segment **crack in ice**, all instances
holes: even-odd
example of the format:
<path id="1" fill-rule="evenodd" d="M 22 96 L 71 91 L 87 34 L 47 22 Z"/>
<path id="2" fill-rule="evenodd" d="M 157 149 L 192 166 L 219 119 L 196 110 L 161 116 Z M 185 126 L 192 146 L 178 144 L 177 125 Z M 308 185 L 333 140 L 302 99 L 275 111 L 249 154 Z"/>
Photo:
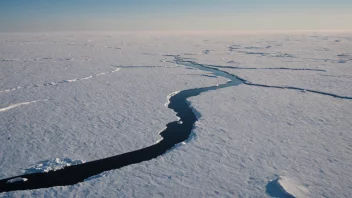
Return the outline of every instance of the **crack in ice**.
<path id="1" fill-rule="evenodd" d="M 261 87 L 270 88 L 287 89 L 313 93 L 322 95 L 329 96 L 337 98 L 342 99 L 352 100 L 352 97 L 350 96 L 342 96 L 337 94 L 320 91 L 310 89 L 306 89 L 298 87 L 290 86 L 279 86 L 269 85 L 254 83 L 248 81 L 244 79 L 237 76 L 235 78 L 242 81 L 245 85 Z M 219 69 L 212 66 L 200 64 L 193 61 L 187 61 L 182 58 L 178 55 L 163 55 L 165 56 L 174 57 L 177 64 L 183 65 L 186 66 L 191 66 L 192 68 L 192 65 L 201 67 L 206 68 L 211 70 L 215 70 L 218 72 L 227 73 L 225 74 L 232 75 L 229 72 L 223 71 Z M 189 63 L 187 64 L 184 63 Z"/>
<path id="2" fill-rule="evenodd" d="M 231 79 L 224 84 L 207 87 L 184 90 L 179 92 L 170 94 L 168 97 L 169 102 L 167 107 L 175 112 L 179 120 L 168 123 L 163 131 L 158 134 L 163 138 L 151 146 L 149 146 L 141 149 L 111 157 L 76 165 L 71 166 L 55 171 L 50 171 L 46 173 L 33 173 L 0 180 L 0 192 L 5 192 L 17 190 L 25 190 L 71 185 L 86 181 L 87 179 L 106 171 L 117 169 L 126 166 L 154 159 L 166 153 L 179 145 L 183 145 L 192 135 L 194 125 L 198 119 L 194 109 L 190 105 L 187 100 L 188 98 L 200 95 L 201 93 L 241 84 L 242 82 L 233 75 L 222 72 L 217 72 L 202 67 L 202 71 L 210 71 L 216 75 L 222 76 Z M 21 182 L 9 183 L 7 182 L 19 177 L 29 179 L 25 182 Z"/>
<path id="3" fill-rule="evenodd" d="M 217 68 L 230 69 L 250 70 L 285 70 L 302 71 L 314 71 L 323 72 L 327 72 L 327 70 L 320 69 L 306 68 L 293 68 L 281 67 L 273 68 L 275 67 L 269 68 L 260 68 L 248 67 L 244 67 L 226 66 L 219 66 L 211 65 L 207 65 L 205 66 Z"/>
<path id="4" fill-rule="evenodd" d="M 177 64 L 196 68 L 201 70 L 210 72 L 217 76 L 220 76 L 229 79 L 226 83 L 209 87 L 190 89 L 172 93 L 168 97 L 169 102 L 167 107 L 175 112 L 179 120 L 168 123 L 163 131 L 158 134 L 163 138 L 152 145 L 145 148 L 111 157 L 76 165 L 71 166 L 55 171 L 50 171 L 46 173 L 38 173 L 28 174 L 0 180 L 0 192 L 5 192 L 17 190 L 24 190 L 71 185 L 86 181 L 90 178 L 103 172 L 146 161 L 156 158 L 166 153 L 176 146 L 184 144 L 191 136 L 194 125 L 198 119 L 194 108 L 192 108 L 187 99 L 191 97 L 197 96 L 204 92 L 215 90 L 238 85 L 243 83 L 248 85 L 269 87 L 271 86 L 251 83 L 234 75 L 216 68 L 205 66 L 192 61 L 186 61 L 177 55 L 163 55 L 174 57 Z M 19 177 L 29 179 L 25 182 L 20 182 L 10 183 L 8 182 Z M 333 94 L 320 92 L 312 90 L 306 90 L 311 92 L 338 97 L 342 97 Z M 293 87 L 286 87 L 272 86 L 275 88 L 297 89 L 303 91 L 304 89 Z M 349 97 L 343 99 L 350 99 Z"/>
<path id="5" fill-rule="evenodd" d="M 19 90 L 33 88 L 38 87 L 51 86 L 55 86 L 59 84 L 69 83 L 73 83 L 74 82 L 86 80 L 103 75 L 110 74 L 118 71 L 122 68 L 118 68 L 116 69 L 108 72 L 98 73 L 100 74 L 91 75 L 87 77 L 78 78 L 65 80 L 57 82 L 53 82 L 47 83 L 41 85 L 37 85 L 37 84 L 22 86 L 24 87 L 19 86 L 15 88 L 5 89 L 7 90 L 1 90 L 0 93 L 5 93 Z"/>
<path id="6" fill-rule="evenodd" d="M 272 88 L 285 89 L 296 90 L 304 92 L 309 92 L 322 95 L 329 96 L 337 98 L 342 99 L 352 100 L 352 97 L 348 96 L 343 96 L 331 93 L 319 91 L 309 89 L 305 89 L 297 87 L 289 86 L 278 86 L 268 85 L 252 83 L 247 81 L 243 80 L 243 83 L 250 86 L 255 86 L 259 87 Z"/>
<path id="7" fill-rule="evenodd" d="M 0 109 L 0 112 L 5 112 L 11 109 L 25 105 L 28 105 L 34 103 L 45 101 L 49 100 L 47 99 L 43 99 L 45 100 L 39 100 L 27 102 L 24 102 L 10 105 L 10 106 L 3 108 Z"/>

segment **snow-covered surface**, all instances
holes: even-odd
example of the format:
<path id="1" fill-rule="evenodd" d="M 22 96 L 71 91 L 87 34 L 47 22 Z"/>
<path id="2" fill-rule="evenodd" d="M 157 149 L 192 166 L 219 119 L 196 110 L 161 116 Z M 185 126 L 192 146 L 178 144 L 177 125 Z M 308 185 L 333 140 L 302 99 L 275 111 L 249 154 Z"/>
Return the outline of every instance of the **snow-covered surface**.
<path id="1" fill-rule="evenodd" d="M 206 56 L 195 55 L 186 57 L 196 58 L 199 63 L 222 66 L 226 66 L 239 67 L 244 69 L 222 68 L 222 70 L 235 74 L 251 82 L 260 84 L 282 86 L 292 86 L 332 93 L 345 96 L 352 96 L 352 87 L 350 86 L 352 82 L 351 68 L 352 64 L 352 57 L 350 53 L 352 46 L 351 34 L 305 34 L 280 35 L 277 34 L 264 36 L 255 35 L 249 36 L 246 39 L 234 38 L 226 45 L 230 47 L 236 43 L 236 49 L 228 49 L 218 45 L 212 46 L 217 50 Z M 319 69 L 327 71 L 316 72 L 312 71 L 286 70 L 280 70 L 280 68 L 305 69 Z M 257 69 L 246 69 L 244 68 L 259 68 Z M 266 71 L 265 68 L 273 68 Z M 344 60 L 342 64 L 340 60 Z"/>
<path id="2" fill-rule="evenodd" d="M 168 122 L 177 120 L 176 114 L 164 106 L 168 96 L 178 90 L 209 86 L 225 83 L 227 79 L 216 77 L 209 73 L 174 64 L 172 57 L 162 56 L 166 54 L 180 55 L 202 64 L 239 67 L 245 69 L 221 68 L 253 83 L 270 85 L 293 86 L 352 97 L 352 33 L 305 33 L 238 34 L 219 34 L 115 33 L 49 33 L 0 35 L 0 91 L 22 87 L 26 88 L 0 93 L 0 109 L 31 101 L 46 100 L 0 112 L 0 179 L 22 174 L 21 170 L 42 162 L 46 159 L 61 158 L 78 159 L 90 161 L 131 151 L 151 145 L 160 139 L 159 133 Z M 4 193 L 0 196 L 19 197 L 49 197 L 53 196 L 72 197 L 269 197 L 267 189 L 270 182 L 282 176 L 278 181 L 287 192 L 298 197 L 295 193 L 308 193 L 307 197 L 352 197 L 352 167 L 352 113 L 352 101 L 324 95 L 285 89 L 273 89 L 243 85 L 205 93 L 189 100 L 199 119 L 189 141 L 179 144 L 171 151 L 153 160 L 111 171 L 89 178 L 85 182 L 71 186 Z M 282 70 L 281 67 L 318 69 L 326 71 Z M 86 79 L 70 83 L 59 83 L 70 79 Z M 50 86 L 34 86 L 50 83 Z"/>
<path id="3" fill-rule="evenodd" d="M 11 106 L 5 107 L 0 109 L 0 112 L 4 112 L 14 108 L 19 107 L 23 105 L 27 105 L 38 102 L 39 101 L 32 101 L 28 102 L 24 102 L 10 105 Z M 41 101 L 46 101 L 44 100 L 38 100 Z"/>
<path id="4" fill-rule="evenodd" d="M 171 97 L 179 93 L 179 91 L 176 91 L 172 93 L 167 96 L 167 101 L 164 106 L 167 107 L 168 107 L 168 106 L 170 103 L 170 101 L 169 101 Z"/>
<path id="5" fill-rule="evenodd" d="M 67 158 L 62 159 L 58 158 L 54 158 L 56 159 L 47 160 L 40 162 L 31 166 L 27 168 L 23 171 L 24 174 L 37 173 L 53 171 L 56 171 L 64 168 L 68 166 L 76 165 L 84 163 L 84 161 L 80 160 L 74 160 Z"/>
<path id="6" fill-rule="evenodd" d="M 28 179 L 19 177 L 16 178 L 12 179 L 11 179 L 6 182 L 9 183 L 13 183 L 20 182 L 24 182 L 28 181 Z"/>
<path id="7" fill-rule="evenodd" d="M 290 178 L 285 177 L 281 176 L 277 181 L 280 186 L 287 194 L 298 198 L 309 197 L 308 194 L 309 194 L 309 190 L 297 181 Z"/>

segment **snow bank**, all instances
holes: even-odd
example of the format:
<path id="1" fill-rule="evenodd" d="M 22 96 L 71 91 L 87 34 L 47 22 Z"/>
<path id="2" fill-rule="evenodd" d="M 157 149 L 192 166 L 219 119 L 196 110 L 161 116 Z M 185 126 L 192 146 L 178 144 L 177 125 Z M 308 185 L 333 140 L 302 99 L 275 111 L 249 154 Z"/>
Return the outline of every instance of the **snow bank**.
<path id="1" fill-rule="evenodd" d="M 44 172 L 55 171 L 65 168 L 65 167 L 75 165 L 84 163 L 84 161 L 80 160 L 74 160 L 67 158 L 62 159 L 58 158 L 56 158 L 54 159 L 48 160 L 40 162 L 37 164 L 33 165 L 26 169 L 24 171 L 25 174 L 36 173 Z"/>
<path id="2" fill-rule="evenodd" d="M 101 178 L 106 177 L 106 176 L 108 172 L 103 172 L 103 173 L 96 175 L 95 175 L 84 180 L 84 182 L 86 182 Z"/>
<path id="3" fill-rule="evenodd" d="M 293 179 L 286 177 L 281 176 L 277 181 L 278 184 L 284 192 L 291 196 L 299 198 L 304 197 L 308 197 L 309 191 L 306 187 L 302 186 L 303 185 L 299 182 Z"/>
<path id="4" fill-rule="evenodd" d="M 167 107 L 168 107 L 168 106 L 170 103 L 170 98 L 175 95 L 179 93 L 181 91 L 176 91 L 172 93 L 167 96 L 167 100 L 168 100 L 165 104 L 164 106 Z"/>

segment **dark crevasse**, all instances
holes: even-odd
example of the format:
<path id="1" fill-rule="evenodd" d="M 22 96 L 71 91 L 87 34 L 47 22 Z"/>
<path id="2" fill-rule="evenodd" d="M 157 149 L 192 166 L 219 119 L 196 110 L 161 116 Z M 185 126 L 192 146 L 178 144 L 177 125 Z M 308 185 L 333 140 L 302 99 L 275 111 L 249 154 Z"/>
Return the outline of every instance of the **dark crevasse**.
<path id="1" fill-rule="evenodd" d="M 290 86 L 284 86 L 270 85 L 254 83 L 248 81 L 239 77 L 233 75 L 225 71 L 223 71 L 217 68 L 223 68 L 219 66 L 200 64 L 195 62 L 191 60 L 187 60 L 184 58 L 179 57 L 181 56 L 171 55 L 167 55 L 165 56 L 170 56 L 175 58 L 176 62 L 185 66 L 188 66 L 200 69 L 206 71 L 210 71 L 217 76 L 221 76 L 229 79 L 235 82 L 238 81 L 246 85 L 251 86 L 266 88 L 279 89 L 284 89 L 293 90 L 297 91 L 308 92 L 325 96 L 328 96 L 340 99 L 348 100 L 352 100 L 352 96 L 345 96 L 327 92 L 316 90 L 302 88 L 298 87 Z M 298 69 L 304 71 L 306 70 L 320 72 L 325 70 L 300 69 Z M 278 70 L 283 69 L 281 68 L 277 68 Z M 265 68 L 268 69 L 273 69 L 271 68 Z M 227 67 L 222 67 L 225 68 Z"/>
<path id="2" fill-rule="evenodd" d="M 180 120 L 168 123 L 166 129 L 160 133 L 163 139 L 159 142 L 151 146 L 138 150 L 111 157 L 89 162 L 82 164 L 67 167 L 63 169 L 55 171 L 51 171 L 46 173 L 36 173 L 18 176 L 1 180 L 0 181 L 0 192 L 4 192 L 20 190 L 27 190 L 45 188 L 57 186 L 64 186 L 76 184 L 82 182 L 88 178 L 106 171 L 117 169 L 126 166 L 150 160 L 156 158 L 172 148 L 176 145 L 188 139 L 192 131 L 194 125 L 197 120 L 196 116 L 187 102 L 188 98 L 196 96 L 204 92 L 216 90 L 227 87 L 238 85 L 243 82 L 229 73 L 220 71 L 221 70 L 201 66 L 201 65 L 190 62 L 184 61 L 177 56 L 173 56 L 178 64 L 199 69 L 205 71 L 213 73 L 214 75 L 224 77 L 231 80 L 224 84 L 208 87 L 185 90 L 181 91 L 170 98 L 168 107 L 176 112 Z M 8 181 L 15 178 L 24 178 L 28 180 L 9 183 Z"/>

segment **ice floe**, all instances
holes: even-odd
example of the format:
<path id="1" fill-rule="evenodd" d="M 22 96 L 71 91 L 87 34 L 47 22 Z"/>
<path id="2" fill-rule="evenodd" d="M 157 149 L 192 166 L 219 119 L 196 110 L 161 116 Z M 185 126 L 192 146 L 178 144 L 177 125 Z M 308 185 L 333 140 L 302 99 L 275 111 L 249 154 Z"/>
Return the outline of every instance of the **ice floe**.
<path id="1" fill-rule="evenodd" d="M 81 164 L 86 162 L 79 160 L 74 160 L 67 158 L 59 159 L 61 158 L 56 158 L 54 159 L 42 161 L 37 164 L 31 166 L 27 168 L 23 171 L 25 173 L 23 174 L 38 173 L 53 171 L 56 171 L 64 168 L 69 166 Z"/>

